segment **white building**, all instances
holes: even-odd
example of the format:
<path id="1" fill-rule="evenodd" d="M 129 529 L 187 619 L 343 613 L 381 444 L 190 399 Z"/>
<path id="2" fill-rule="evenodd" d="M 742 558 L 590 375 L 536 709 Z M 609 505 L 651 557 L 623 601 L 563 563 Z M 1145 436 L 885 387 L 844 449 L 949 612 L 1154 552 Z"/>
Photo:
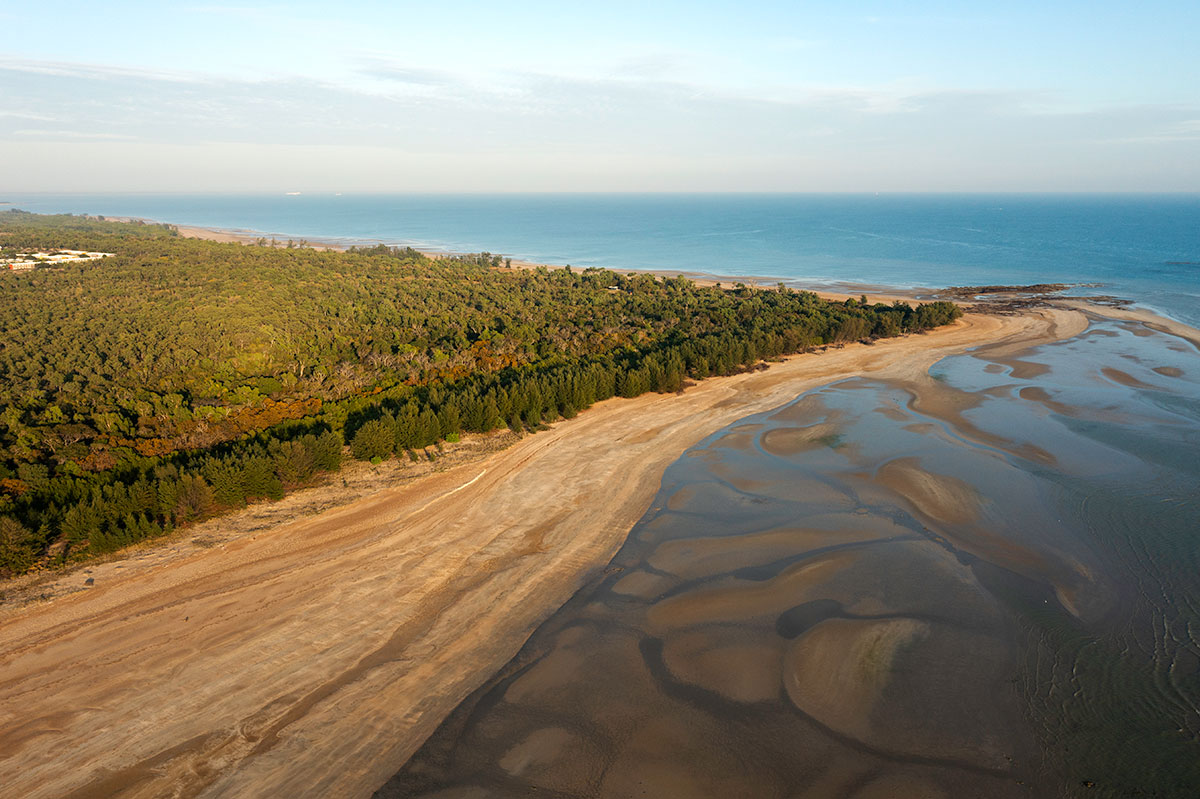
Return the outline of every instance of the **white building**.
<path id="1" fill-rule="evenodd" d="M 44 252 L 36 252 L 20 253 L 14 258 L 0 260 L 0 268 L 7 268 L 13 271 L 27 271 L 39 266 L 52 266 L 67 263 L 73 263 L 97 260 L 112 256 L 112 253 L 96 252 L 63 249 Z"/>

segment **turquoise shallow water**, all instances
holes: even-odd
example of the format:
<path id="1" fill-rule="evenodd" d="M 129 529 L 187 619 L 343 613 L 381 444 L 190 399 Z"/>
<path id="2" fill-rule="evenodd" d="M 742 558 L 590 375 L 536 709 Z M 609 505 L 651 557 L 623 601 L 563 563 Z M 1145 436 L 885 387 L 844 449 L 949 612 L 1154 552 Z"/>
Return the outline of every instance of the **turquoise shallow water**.
<path id="1" fill-rule="evenodd" d="M 717 274 L 777 277 L 811 283 L 860 282 L 901 287 L 1059 282 L 1104 284 L 1102 291 L 1125 297 L 1200 326 L 1200 195 L 318 195 L 2 195 L 11 206 L 33 211 L 136 216 L 183 224 L 259 231 L 297 238 L 377 241 L 453 251 L 488 251 L 540 262 L 609 267 L 694 270 Z"/>

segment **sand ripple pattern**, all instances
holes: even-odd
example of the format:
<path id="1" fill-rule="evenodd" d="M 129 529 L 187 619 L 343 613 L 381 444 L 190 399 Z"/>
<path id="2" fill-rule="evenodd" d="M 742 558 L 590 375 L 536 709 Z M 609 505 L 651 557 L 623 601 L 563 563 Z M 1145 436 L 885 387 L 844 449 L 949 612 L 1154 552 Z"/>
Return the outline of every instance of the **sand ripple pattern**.
<path id="1" fill-rule="evenodd" d="M 936 364 L 928 374 L 850 379 L 809 392 L 785 407 L 744 420 L 708 438 L 668 470 L 657 498 L 603 576 L 543 625 L 511 663 L 457 710 L 378 796 L 735 797 L 987 797 L 1170 794 L 1197 778 L 1197 600 L 1200 596 L 1194 535 L 1196 466 L 1179 455 L 1200 444 L 1200 412 L 1192 415 L 1196 356 L 1162 346 L 1173 338 L 1098 322 L 1087 335 L 1037 350 L 997 346 Z M 1102 364 L 1124 355 L 1120 376 Z"/>

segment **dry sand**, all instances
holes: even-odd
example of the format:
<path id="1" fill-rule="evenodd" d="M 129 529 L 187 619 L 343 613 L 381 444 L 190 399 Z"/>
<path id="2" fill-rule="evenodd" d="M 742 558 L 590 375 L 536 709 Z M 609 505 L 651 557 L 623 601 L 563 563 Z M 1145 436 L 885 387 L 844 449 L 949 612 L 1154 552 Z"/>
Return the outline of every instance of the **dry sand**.
<path id="1" fill-rule="evenodd" d="M 690 445 L 746 415 L 779 406 L 811 387 L 856 374 L 917 382 L 935 360 L 985 342 L 1026 346 L 1079 332 L 1083 316 L 1075 311 L 1042 310 L 1011 316 L 969 314 L 957 324 L 926 334 L 791 358 L 764 371 L 705 381 L 680 394 L 610 400 L 499 452 L 309 517 L 281 523 L 203 550 L 181 550 L 174 556 L 94 566 L 94 588 L 12 611 L 0 623 L 0 786 L 11 796 L 367 796 L 393 775 L 454 707 L 517 652 L 534 628 L 610 559 L 657 492 L 662 471 Z"/>
<path id="2" fill-rule="evenodd" d="M 178 225 L 174 225 L 180 236 L 224 243 L 255 244 L 262 239 L 275 242 L 273 246 L 280 247 L 286 247 L 290 237 L 282 237 L 278 235 Z M 312 241 L 306 241 L 306 246 L 312 249 L 323 251 L 342 251 L 347 248 L 335 242 L 322 240 Z M 301 240 L 292 237 L 290 241 L 297 242 Z"/>

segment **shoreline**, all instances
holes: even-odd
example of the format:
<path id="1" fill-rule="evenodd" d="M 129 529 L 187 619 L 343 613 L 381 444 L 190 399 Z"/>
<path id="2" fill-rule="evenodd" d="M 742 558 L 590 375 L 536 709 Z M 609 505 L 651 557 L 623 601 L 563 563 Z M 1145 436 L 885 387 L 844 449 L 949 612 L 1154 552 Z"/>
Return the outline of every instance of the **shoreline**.
<path id="1" fill-rule="evenodd" d="M 458 703 L 512 657 L 536 627 L 608 563 L 653 499 L 665 468 L 702 438 L 748 415 L 780 406 L 808 389 L 859 373 L 929 381 L 928 368 L 939 359 L 984 344 L 1022 348 L 1077 335 L 1088 326 L 1082 311 L 1035 309 L 1005 317 L 973 313 L 952 325 L 919 335 L 789 357 L 763 370 L 699 382 L 679 394 L 608 400 L 496 452 L 308 516 L 284 520 L 226 541 L 134 565 L 124 560 L 95 565 L 95 587 L 14 611 L 0 625 L 5 678 L 0 694 L 4 782 L 33 796 L 159 795 L 170 792 L 240 794 L 287 791 L 366 796 L 388 780 Z M 64 754 L 52 764 L 37 756 L 47 745 Z"/>
<path id="2" fill-rule="evenodd" d="M 701 381 L 678 394 L 607 400 L 546 430 L 489 448 L 507 433 L 470 437 L 424 471 L 356 464 L 276 503 L 259 504 L 38 583 L 60 583 L 64 592 L 14 607 L 6 597 L 0 610 L 0 781 L 31 796 L 257 795 L 290 791 L 302 795 L 369 795 L 391 777 L 461 701 L 512 658 L 535 628 L 608 564 L 658 490 L 663 471 L 691 445 L 745 416 L 781 406 L 805 391 L 855 375 L 929 382 L 929 368 L 939 359 L 983 346 L 1011 353 L 1081 334 L 1092 315 L 1142 324 L 1189 341 L 1200 350 L 1200 330 L 1143 309 L 1113 309 L 1063 296 L 1042 307 L 970 314 L 958 323 L 922 334 L 786 357 L 763 370 Z M 631 270 L 703 280 L 693 271 Z M 96 585 L 82 588 L 85 572 Z M 52 764 L 39 753 L 56 751 Z"/>
<path id="3" fill-rule="evenodd" d="M 644 267 L 602 267 L 619 273 L 646 273 L 662 278 L 682 276 L 701 286 L 732 288 L 739 283 L 754 288 L 769 290 L 780 284 L 795 290 L 809 291 L 825 299 L 840 301 L 865 295 L 874 302 L 928 302 L 938 300 L 948 300 L 963 306 L 975 305 L 976 301 L 968 297 L 940 296 L 945 287 L 915 286 L 895 286 L 882 284 L 844 281 L 807 281 L 799 278 L 764 275 L 723 275 L 690 269 L 663 269 Z M 235 243 L 254 246 L 262 237 L 287 242 L 281 234 L 272 234 L 243 229 L 228 229 L 160 222 L 143 218 L 145 223 L 170 224 L 184 237 L 224 243 Z M 1197 329 L 1184 320 L 1175 318 L 1166 310 L 1127 299 L 1132 305 L 1125 311 L 1142 322 L 1151 317 L 1162 326 L 1162 331 L 1178 335 L 1175 331 Z M 328 238 L 298 239 L 291 237 L 293 241 L 303 240 L 318 251 L 344 252 L 352 246 L 412 246 L 402 243 Z M 1088 297 L 1051 294 L 1043 298 L 1050 304 L 1070 308 L 1099 307 Z M 561 269 L 571 265 L 511 258 L 511 269 Z M 467 253 L 417 247 L 410 247 L 430 259 L 459 256 Z"/>
<path id="4" fill-rule="evenodd" d="M 682 276 L 702 286 L 714 286 L 718 288 L 731 288 L 739 282 L 754 288 L 772 288 L 780 282 L 793 289 L 811 291 L 827 299 L 845 299 L 866 294 L 877 301 L 920 301 L 936 289 L 925 287 L 893 287 L 876 284 L 837 281 L 833 282 L 809 283 L 799 279 L 764 275 L 723 275 L 688 269 L 661 269 L 641 267 L 606 268 L 613 272 L 651 274 L 662 278 Z M 225 243 L 235 243 L 253 246 L 262 238 L 275 239 L 278 243 L 274 246 L 282 246 L 288 239 L 275 234 L 239 229 L 227 229 L 159 222 L 155 220 L 143 219 L 145 223 L 168 224 L 175 228 L 182 237 Z M 301 239 L 290 237 L 292 241 L 306 241 L 314 250 L 344 252 L 352 246 L 368 247 L 380 245 L 402 247 L 411 245 L 363 240 L 343 240 L 327 238 Z M 546 268 L 553 270 L 576 266 L 511 258 L 511 270 Z M 410 247 L 428 258 L 436 259 L 467 254 L 453 251 Z"/>

